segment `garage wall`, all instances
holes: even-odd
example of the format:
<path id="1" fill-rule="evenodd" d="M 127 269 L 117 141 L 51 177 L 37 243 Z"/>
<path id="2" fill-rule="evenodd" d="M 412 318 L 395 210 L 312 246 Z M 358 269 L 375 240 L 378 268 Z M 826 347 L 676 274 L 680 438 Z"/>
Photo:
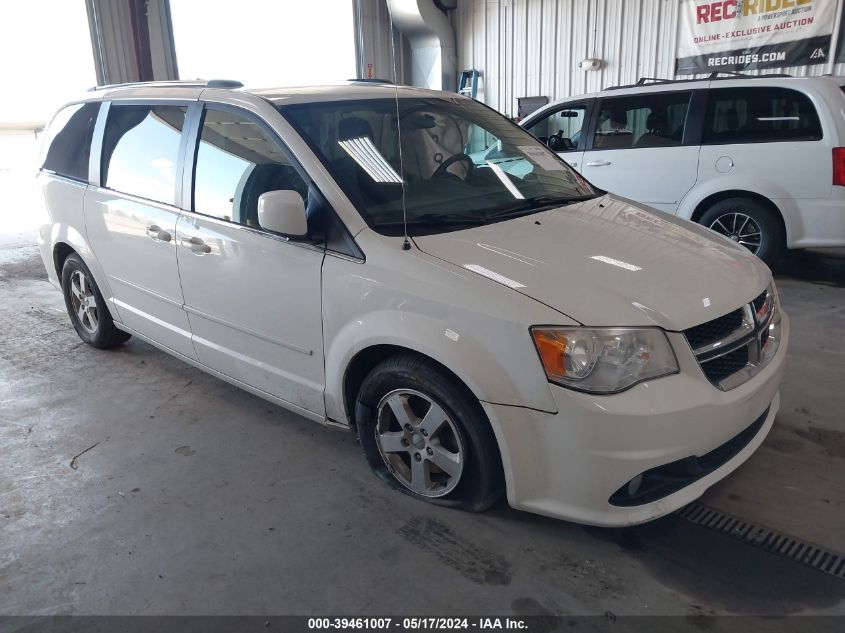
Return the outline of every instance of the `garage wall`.
<path id="1" fill-rule="evenodd" d="M 358 70 L 357 77 L 366 79 L 371 72 L 374 78 L 394 80 L 393 58 L 391 54 L 391 33 L 390 14 L 385 0 L 353 0 L 353 12 L 356 25 L 356 62 Z M 396 47 L 396 70 L 398 74 L 398 84 L 409 83 L 411 78 L 410 45 L 407 39 L 397 30 L 393 28 L 393 41 Z"/>
<path id="2" fill-rule="evenodd" d="M 633 83 L 640 77 L 673 78 L 679 22 L 679 0 L 509 0 L 459 0 L 457 9 L 451 13 L 456 33 L 460 69 L 475 69 L 481 72 L 478 98 L 509 116 L 516 115 L 518 97 L 544 95 L 551 100 L 601 89 L 608 86 Z M 785 72 L 795 75 L 822 75 L 831 71 L 830 65 L 822 65 L 770 70 L 764 72 Z M 589 57 L 598 57 L 606 62 L 601 70 L 585 72 L 577 67 L 578 62 Z M 845 75 L 845 62 L 834 67 L 834 74 Z"/>

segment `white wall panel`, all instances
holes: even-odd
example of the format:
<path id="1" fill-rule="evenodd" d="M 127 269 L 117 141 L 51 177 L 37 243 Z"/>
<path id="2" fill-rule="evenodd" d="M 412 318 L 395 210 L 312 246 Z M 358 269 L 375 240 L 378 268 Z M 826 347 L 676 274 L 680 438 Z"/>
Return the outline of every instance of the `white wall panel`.
<path id="1" fill-rule="evenodd" d="M 481 72 L 479 99 L 508 115 L 516 115 L 518 97 L 545 95 L 551 100 L 602 89 L 606 86 L 633 83 L 640 77 L 673 78 L 679 25 L 679 0 L 460 0 L 452 18 L 456 33 L 460 69 L 475 69 Z M 795 75 L 820 75 L 830 72 L 830 66 L 823 65 L 762 71 L 767 72 L 785 72 Z M 579 61 L 594 56 L 603 59 L 604 65 L 600 71 L 582 71 L 577 65 Z M 834 74 L 845 75 L 845 63 L 834 67 Z"/>

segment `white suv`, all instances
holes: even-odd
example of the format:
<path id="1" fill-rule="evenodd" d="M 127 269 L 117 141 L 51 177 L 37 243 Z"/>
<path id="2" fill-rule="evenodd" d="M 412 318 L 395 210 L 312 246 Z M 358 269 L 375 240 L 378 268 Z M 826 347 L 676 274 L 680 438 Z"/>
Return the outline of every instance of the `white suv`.
<path id="1" fill-rule="evenodd" d="M 745 249 L 701 227 L 596 191 L 543 144 L 496 112 L 460 95 L 365 83 L 285 90 L 245 91 L 224 82 L 105 87 L 62 109 L 50 125 L 39 181 L 46 209 L 39 230 L 42 257 L 52 282 L 61 287 L 74 328 L 86 343 L 108 349 L 136 336 L 203 370 L 315 421 L 354 429 L 372 469 L 384 480 L 419 499 L 475 510 L 487 508 L 505 488 L 512 507 L 601 526 L 643 522 L 683 506 L 741 464 L 764 441 L 778 409 L 788 330 L 768 268 Z"/>
<path id="2" fill-rule="evenodd" d="M 786 248 L 845 246 L 845 77 L 795 78 L 771 75 L 725 79 L 715 76 L 705 81 L 640 80 L 637 85 L 618 87 L 549 104 L 520 123 L 558 153 L 597 187 L 707 226 L 744 245 L 771 266 Z"/>

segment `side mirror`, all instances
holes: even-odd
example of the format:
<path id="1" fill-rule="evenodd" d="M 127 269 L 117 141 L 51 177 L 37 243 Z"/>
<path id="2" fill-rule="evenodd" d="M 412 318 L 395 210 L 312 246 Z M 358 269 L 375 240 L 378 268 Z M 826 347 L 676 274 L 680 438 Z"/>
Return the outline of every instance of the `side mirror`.
<path id="1" fill-rule="evenodd" d="M 307 219 L 305 206 L 302 198 L 298 192 L 291 190 L 277 190 L 263 193 L 258 197 L 258 215 L 259 225 L 264 229 L 290 237 L 304 237 L 308 231 Z"/>

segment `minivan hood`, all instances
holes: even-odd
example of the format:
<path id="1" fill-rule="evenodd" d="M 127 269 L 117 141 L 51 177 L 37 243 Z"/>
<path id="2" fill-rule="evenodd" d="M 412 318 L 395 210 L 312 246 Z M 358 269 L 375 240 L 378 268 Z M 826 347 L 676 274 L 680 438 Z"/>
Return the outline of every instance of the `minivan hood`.
<path id="1" fill-rule="evenodd" d="M 594 199 L 480 227 L 440 234 L 413 237 L 422 252 L 475 272 L 533 298 L 588 326 L 659 326 L 669 330 L 681 330 L 711 320 L 746 304 L 766 288 L 771 275 L 765 265 L 744 248 L 732 244 L 703 227 L 608 194 Z"/>

